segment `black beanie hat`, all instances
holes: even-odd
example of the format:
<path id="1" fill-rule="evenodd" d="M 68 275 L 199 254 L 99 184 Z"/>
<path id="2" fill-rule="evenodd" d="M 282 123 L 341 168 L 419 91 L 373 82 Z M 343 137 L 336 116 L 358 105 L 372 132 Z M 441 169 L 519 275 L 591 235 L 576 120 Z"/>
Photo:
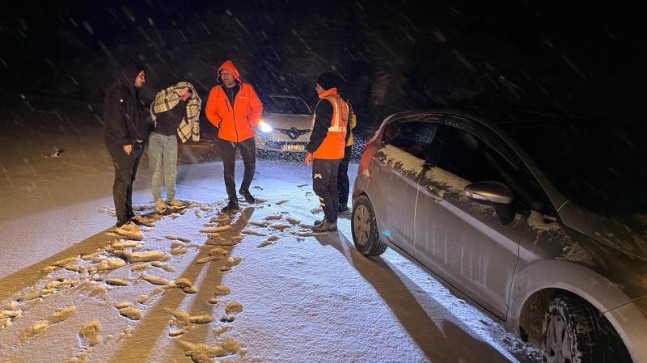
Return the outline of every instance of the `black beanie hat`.
<path id="1" fill-rule="evenodd" d="M 325 90 L 342 86 L 342 82 L 340 77 L 333 73 L 329 72 L 324 72 L 319 75 L 316 81 L 317 85 L 318 84 Z"/>

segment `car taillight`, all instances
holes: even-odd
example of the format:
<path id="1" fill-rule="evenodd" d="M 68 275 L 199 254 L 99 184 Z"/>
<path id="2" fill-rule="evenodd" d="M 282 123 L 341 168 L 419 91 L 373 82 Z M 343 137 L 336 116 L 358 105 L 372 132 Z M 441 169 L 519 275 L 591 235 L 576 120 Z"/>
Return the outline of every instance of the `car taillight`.
<path id="1" fill-rule="evenodd" d="M 375 142 L 376 142 L 374 138 L 364 145 L 360 154 L 358 168 L 359 166 L 359 172 L 366 169 L 370 164 L 371 158 L 372 157 L 371 152 L 369 149 L 373 147 Z"/>
<path id="2" fill-rule="evenodd" d="M 362 149 L 361 153 L 363 154 L 367 149 L 369 147 L 370 143 L 366 143 Z"/>

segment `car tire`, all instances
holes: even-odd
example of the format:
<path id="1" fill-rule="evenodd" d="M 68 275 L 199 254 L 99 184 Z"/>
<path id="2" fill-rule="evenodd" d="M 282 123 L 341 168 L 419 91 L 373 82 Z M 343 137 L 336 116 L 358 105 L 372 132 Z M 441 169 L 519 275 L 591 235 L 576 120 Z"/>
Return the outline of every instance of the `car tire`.
<path id="1" fill-rule="evenodd" d="M 579 362 L 584 363 L 603 362 L 632 362 L 629 354 L 620 338 L 611 325 L 594 307 L 577 297 L 568 295 L 561 295 L 556 297 L 550 302 L 544 321 L 542 338 L 543 362 L 550 363 Z"/>
<path id="2" fill-rule="evenodd" d="M 351 221 L 351 225 L 353 241 L 356 249 L 365 256 L 378 256 L 384 253 L 387 247 L 385 244 L 380 241 L 377 229 L 377 224 L 375 214 L 369 199 L 366 196 L 362 195 L 353 202 L 353 209 Z"/>

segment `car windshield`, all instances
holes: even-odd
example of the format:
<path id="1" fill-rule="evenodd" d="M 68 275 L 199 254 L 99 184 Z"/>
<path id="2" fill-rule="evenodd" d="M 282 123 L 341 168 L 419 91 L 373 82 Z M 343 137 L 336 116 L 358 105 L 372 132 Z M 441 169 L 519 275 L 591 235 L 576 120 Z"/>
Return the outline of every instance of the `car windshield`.
<path id="1" fill-rule="evenodd" d="M 512 123 L 502 125 L 520 144 L 533 160 L 564 195 L 578 204 L 595 212 L 608 215 L 620 215 L 647 214 L 647 149 L 645 139 L 645 131 L 637 128 L 608 123 L 552 122 Z"/>
<path id="2" fill-rule="evenodd" d="M 292 114 L 311 114 L 310 110 L 306 103 L 300 98 L 292 97 L 270 97 L 263 102 L 264 111 L 269 113 Z"/>

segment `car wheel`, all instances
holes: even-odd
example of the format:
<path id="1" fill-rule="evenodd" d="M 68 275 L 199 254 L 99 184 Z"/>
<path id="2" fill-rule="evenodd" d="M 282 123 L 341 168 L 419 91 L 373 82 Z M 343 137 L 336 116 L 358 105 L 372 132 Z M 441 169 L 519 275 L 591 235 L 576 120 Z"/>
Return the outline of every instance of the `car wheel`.
<path id="1" fill-rule="evenodd" d="M 594 308 L 589 304 L 573 296 L 563 295 L 554 298 L 549 305 L 543 326 L 542 348 L 544 355 L 543 362 L 552 363 L 566 363 L 579 362 L 583 363 L 602 362 L 631 362 L 629 355 L 621 340 L 609 322 Z"/>
<path id="2" fill-rule="evenodd" d="M 385 252 L 387 246 L 379 240 L 379 235 L 377 229 L 377 224 L 375 214 L 369 199 L 365 196 L 359 196 L 353 203 L 353 210 L 351 222 L 353 240 L 356 249 L 365 256 L 378 256 Z"/>

